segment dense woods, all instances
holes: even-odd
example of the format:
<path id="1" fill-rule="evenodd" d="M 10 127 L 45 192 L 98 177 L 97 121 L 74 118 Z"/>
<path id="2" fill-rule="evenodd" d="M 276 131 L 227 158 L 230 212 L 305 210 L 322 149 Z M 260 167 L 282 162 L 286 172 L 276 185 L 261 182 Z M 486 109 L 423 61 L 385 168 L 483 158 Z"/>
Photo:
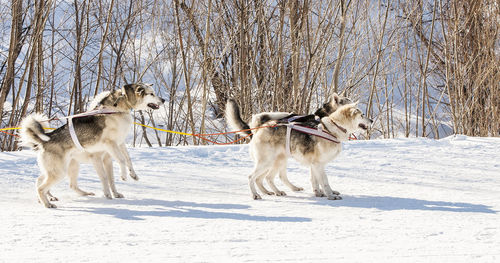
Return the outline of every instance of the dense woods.
<path id="1" fill-rule="evenodd" d="M 314 1 L 309 0 L 267 1 L 238 0 L 172 1 L 144 0 L 114 1 L 0 0 L 0 128 L 17 126 L 24 116 L 33 112 L 43 113 L 49 117 L 64 116 L 85 111 L 89 101 L 99 92 L 116 89 L 126 83 L 139 82 L 153 83 L 157 93 L 166 99 L 166 104 L 157 112 L 134 112 L 137 122 L 183 132 L 194 133 L 226 130 L 222 113 L 227 98 L 235 98 L 241 106 L 245 118 L 262 111 L 293 111 L 297 113 L 311 113 L 335 91 L 359 101 L 361 106 L 375 122 L 373 128 L 364 138 L 384 138 L 417 136 L 438 138 L 455 133 L 477 136 L 500 136 L 500 3 L 496 0 L 475 0 L 356 1 L 340 0 Z M 133 145 L 156 144 L 161 146 L 203 143 L 196 138 L 148 131 L 135 126 Z M 15 137 L 0 132 L 0 150 L 18 149 Z"/>

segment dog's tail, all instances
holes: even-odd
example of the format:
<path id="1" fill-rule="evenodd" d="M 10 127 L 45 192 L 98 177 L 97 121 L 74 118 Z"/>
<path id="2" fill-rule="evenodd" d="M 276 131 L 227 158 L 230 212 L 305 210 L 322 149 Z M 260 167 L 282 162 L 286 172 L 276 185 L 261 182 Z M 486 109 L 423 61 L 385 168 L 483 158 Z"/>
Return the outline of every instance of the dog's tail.
<path id="1" fill-rule="evenodd" d="M 43 123 L 42 125 L 42 120 L 48 120 L 45 116 L 41 114 L 33 114 L 24 118 L 21 124 L 21 132 L 20 130 L 21 144 L 23 146 L 30 147 L 36 149 L 45 142 L 49 141 L 50 137 L 45 133 Z"/>
<path id="2" fill-rule="evenodd" d="M 246 123 L 241 119 L 240 112 L 239 108 L 237 104 L 233 99 L 229 99 L 226 104 L 225 115 L 226 122 L 227 122 L 230 127 L 233 131 L 240 131 L 242 132 L 237 133 L 244 136 L 252 134 L 251 133 L 250 128 L 248 124 Z M 243 131 L 241 130 L 245 130 L 247 131 Z"/>

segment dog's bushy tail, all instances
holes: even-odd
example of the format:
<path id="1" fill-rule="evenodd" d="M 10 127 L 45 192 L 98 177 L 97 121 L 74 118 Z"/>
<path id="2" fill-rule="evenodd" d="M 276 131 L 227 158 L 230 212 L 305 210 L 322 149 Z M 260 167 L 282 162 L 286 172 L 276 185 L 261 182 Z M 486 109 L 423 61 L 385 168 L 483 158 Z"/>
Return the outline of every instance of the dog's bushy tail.
<path id="1" fill-rule="evenodd" d="M 225 115 L 226 122 L 227 122 L 230 128 L 234 131 L 236 131 L 247 130 L 247 131 L 238 132 L 238 134 L 245 136 L 251 134 L 251 131 L 250 131 L 246 129 L 250 129 L 249 125 L 242 120 L 240 115 L 240 111 L 238 106 L 236 102 L 232 99 L 229 99 L 226 104 Z"/>
<path id="2" fill-rule="evenodd" d="M 21 144 L 23 146 L 30 147 L 36 149 L 45 142 L 49 141 L 50 137 L 45 133 L 44 128 L 42 121 L 48 119 L 44 115 L 40 114 L 33 114 L 24 118 L 21 124 L 21 132 L 20 130 Z"/>

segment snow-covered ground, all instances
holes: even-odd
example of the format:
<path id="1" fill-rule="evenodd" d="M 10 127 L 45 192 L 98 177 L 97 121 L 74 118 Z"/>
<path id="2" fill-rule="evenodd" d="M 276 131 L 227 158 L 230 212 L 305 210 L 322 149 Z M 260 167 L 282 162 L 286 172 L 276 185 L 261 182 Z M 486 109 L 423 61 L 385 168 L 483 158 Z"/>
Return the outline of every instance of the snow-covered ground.
<path id="1" fill-rule="evenodd" d="M 428 139 L 407 139 L 352 141 L 344 145 L 342 156 L 326 167 L 331 186 L 342 193 L 344 200 L 334 201 L 313 197 L 307 169 L 291 160 L 288 169 L 291 181 L 305 188 L 304 192 L 292 192 L 278 183 L 289 195 L 285 197 L 263 196 L 264 200 L 252 201 L 246 179 L 252 168 L 247 146 L 214 146 L 129 149 L 139 177 L 139 181 L 118 181 L 117 188 L 127 198 L 108 200 L 103 197 L 98 179 L 90 164 L 81 168 L 80 186 L 97 194 L 93 197 L 78 197 L 68 186 L 67 179 L 51 190 L 59 199 L 57 209 L 46 209 L 36 201 L 34 183 L 38 173 L 35 154 L 30 151 L 0 153 L 0 262 L 302 262 L 500 262 L 500 139 L 457 136 L 436 141 Z"/>

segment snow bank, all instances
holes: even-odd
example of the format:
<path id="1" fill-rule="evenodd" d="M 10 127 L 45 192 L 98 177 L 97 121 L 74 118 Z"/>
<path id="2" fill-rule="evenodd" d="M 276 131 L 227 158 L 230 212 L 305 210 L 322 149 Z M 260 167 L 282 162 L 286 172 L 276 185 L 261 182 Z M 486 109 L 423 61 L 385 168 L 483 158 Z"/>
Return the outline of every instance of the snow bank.
<path id="1" fill-rule="evenodd" d="M 92 167 L 83 165 L 79 181 L 82 188 L 96 193 L 96 197 L 79 197 L 69 189 L 67 180 L 58 184 L 52 191 L 60 200 L 56 210 L 43 208 L 36 200 L 34 185 L 38 172 L 35 154 L 29 151 L 0 153 L 0 258 L 0 262 L 66 262 L 70 261 L 85 262 L 222 262 L 226 261 L 243 262 L 281 261 L 288 262 L 429 262 L 497 262 L 500 258 L 500 139 L 457 136 L 436 141 L 428 139 L 406 139 L 355 141 L 345 144 L 342 156 L 326 167 L 331 186 L 342 193 L 344 200 L 334 201 L 313 197 L 307 169 L 291 160 L 288 171 L 290 180 L 306 190 L 295 194 L 279 183 L 280 188 L 289 194 L 285 197 L 265 196 L 259 201 L 252 200 L 247 184 L 247 175 L 253 170 L 247 146 L 146 148 L 129 149 L 140 181 L 117 182 L 118 189 L 127 198 L 108 200 L 103 198 L 98 179 Z"/>

